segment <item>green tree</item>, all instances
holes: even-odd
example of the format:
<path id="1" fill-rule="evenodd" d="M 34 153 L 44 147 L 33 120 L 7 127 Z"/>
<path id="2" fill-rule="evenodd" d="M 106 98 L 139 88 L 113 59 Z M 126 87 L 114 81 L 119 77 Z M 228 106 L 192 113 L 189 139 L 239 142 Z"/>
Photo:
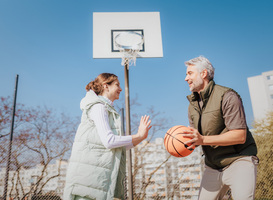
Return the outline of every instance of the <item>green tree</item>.
<path id="1" fill-rule="evenodd" d="M 264 119 L 257 121 L 254 122 L 253 126 L 255 130 L 253 135 L 254 135 L 258 148 L 258 155 L 259 159 L 258 172 L 257 180 L 256 195 L 255 194 L 256 199 L 262 199 L 264 200 L 269 199 L 273 199 L 273 156 L 272 158 L 273 152 L 273 112 L 268 112 L 267 116 Z"/>

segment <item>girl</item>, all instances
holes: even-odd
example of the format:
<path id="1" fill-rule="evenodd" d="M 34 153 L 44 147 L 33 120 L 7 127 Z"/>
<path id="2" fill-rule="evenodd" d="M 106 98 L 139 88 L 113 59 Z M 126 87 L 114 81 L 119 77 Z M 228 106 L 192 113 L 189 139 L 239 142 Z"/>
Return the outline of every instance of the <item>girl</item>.
<path id="1" fill-rule="evenodd" d="M 69 166 L 67 171 L 66 184 L 64 192 L 64 200 L 90 200 L 94 199 L 101 200 L 111 200 L 115 198 L 123 199 L 124 193 L 123 181 L 125 177 L 125 165 L 126 161 L 125 154 L 125 148 L 129 149 L 135 146 L 147 138 L 151 125 L 151 121 L 148 116 L 142 116 L 140 122 L 137 134 L 134 135 L 122 136 L 121 129 L 121 121 L 119 115 L 113 106 L 113 102 L 118 99 L 121 91 L 120 84 L 117 76 L 109 73 L 101 73 L 95 80 L 90 82 L 86 87 L 87 92 L 85 97 L 81 101 L 80 105 L 82 112 L 82 118 L 76 134 L 72 149 L 71 157 L 69 161 Z"/>

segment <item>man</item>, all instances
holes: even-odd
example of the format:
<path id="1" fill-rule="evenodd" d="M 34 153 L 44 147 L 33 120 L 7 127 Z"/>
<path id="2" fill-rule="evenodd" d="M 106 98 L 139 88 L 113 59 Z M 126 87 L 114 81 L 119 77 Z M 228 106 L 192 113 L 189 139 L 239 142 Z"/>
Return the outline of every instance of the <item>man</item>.
<path id="1" fill-rule="evenodd" d="M 243 200 L 254 199 L 256 183 L 256 171 L 258 162 L 257 153 L 257 148 L 254 140 L 246 124 L 245 114 L 240 96 L 232 89 L 215 84 L 214 79 L 214 68 L 208 59 L 202 56 L 186 61 L 187 71 L 185 80 L 188 84 L 192 94 L 187 97 L 190 102 L 188 112 L 188 116 L 191 130 L 182 135 L 192 139 L 186 143 L 189 149 L 195 146 L 201 145 L 205 156 L 205 168 L 200 187 L 199 196 L 199 200 L 213 200 L 222 199 L 226 192 L 230 188 L 234 200 Z"/>

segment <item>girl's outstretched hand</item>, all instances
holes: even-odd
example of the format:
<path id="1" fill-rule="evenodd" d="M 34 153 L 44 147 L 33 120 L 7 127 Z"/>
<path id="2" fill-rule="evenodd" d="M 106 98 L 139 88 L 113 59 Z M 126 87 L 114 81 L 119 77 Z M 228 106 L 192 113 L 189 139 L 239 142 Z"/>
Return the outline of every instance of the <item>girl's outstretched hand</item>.
<path id="1" fill-rule="evenodd" d="M 141 142 L 145 139 L 147 138 L 149 130 L 150 130 L 152 126 L 151 125 L 151 120 L 148 119 L 151 117 L 144 115 L 146 116 L 142 116 L 140 122 L 137 134 L 133 135 L 132 136 L 132 142 L 134 146 L 135 146 Z"/>
<path id="2" fill-rule="evenodd" d="M 151 117 L 144 115 L 146 116 L 142 116 L 140 122 L 137 135 L 139 135 L 139 137 L 143 140 L 147 138 L 148 134 L 149 131 L 152 126 L 150 126 L 151 122 L 152 121 L 148 119 Z"/>

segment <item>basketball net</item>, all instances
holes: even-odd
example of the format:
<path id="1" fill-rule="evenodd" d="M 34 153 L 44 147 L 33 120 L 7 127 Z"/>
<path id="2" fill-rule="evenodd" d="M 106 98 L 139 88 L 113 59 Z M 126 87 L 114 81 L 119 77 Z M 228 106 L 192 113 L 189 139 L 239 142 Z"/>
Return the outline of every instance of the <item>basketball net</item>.
<path id="1" fill-rule="evenodd" d="M 134 65 L 135 67 L 136 63 L 136 58 L 138 54 L 139 50 L 140 49 L 120 49 L 120 52 L 123 54 L 122 59 L 121 65 L 125 66 L 123 65 L 128 64 L 129 66 Z"/>
<path id="2" fill-rule="evenodd" d="M 125 66 L 126 64 L 129 68 L 129 66 L 134 65 L 135 67 L 136 63 L 136 58 L 141 48 L 144 41 L 143 37 L 144 36 L 136 32 L 131 31 L 127 32 L 123 32 L 119 34 L 115 37 L 115 43 L 119 50 L 122 54 L 122 60 L 121 65 Z"/>

